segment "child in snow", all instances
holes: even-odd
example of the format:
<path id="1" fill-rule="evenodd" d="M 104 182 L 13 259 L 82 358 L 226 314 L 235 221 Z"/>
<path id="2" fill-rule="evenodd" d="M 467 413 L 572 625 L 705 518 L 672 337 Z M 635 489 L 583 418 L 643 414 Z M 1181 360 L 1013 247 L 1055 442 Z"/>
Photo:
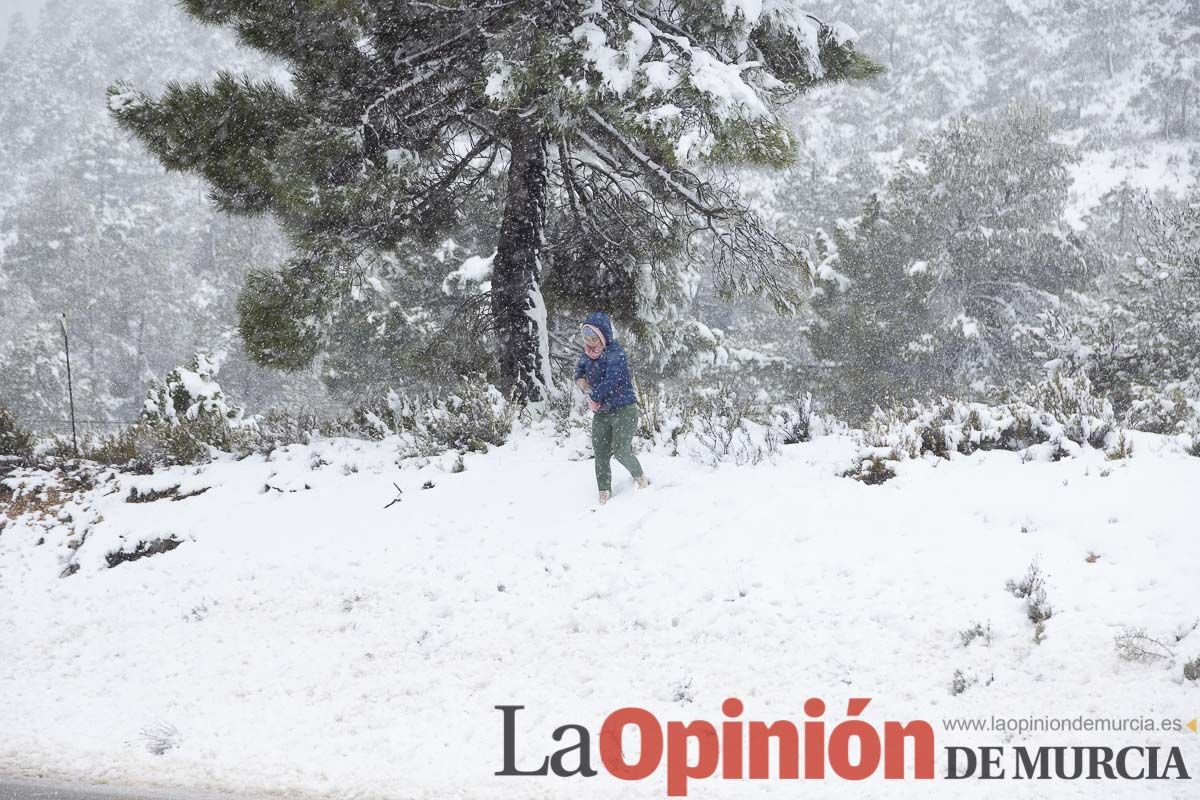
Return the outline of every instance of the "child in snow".
<path id="1" fill-rule="evenodd" d="M 632 452 L 632 441 L 638 422 L 637 400 L 628 366 L 625 350 L 614 338 L 611 323 L 607 313 L 595 312 L 588 316 L 581 330 L 584 348 L 575 368 L 576 385 L 589 397 L 589 407 L 593 412 L 592 439 L 595 458 L 595 472 L 601 505 L 611 497 L 611 474 L 610 459 L 614 456 L 630 472 L 639 488 L 646 488 L 648 482 L 641 465 Z"/>

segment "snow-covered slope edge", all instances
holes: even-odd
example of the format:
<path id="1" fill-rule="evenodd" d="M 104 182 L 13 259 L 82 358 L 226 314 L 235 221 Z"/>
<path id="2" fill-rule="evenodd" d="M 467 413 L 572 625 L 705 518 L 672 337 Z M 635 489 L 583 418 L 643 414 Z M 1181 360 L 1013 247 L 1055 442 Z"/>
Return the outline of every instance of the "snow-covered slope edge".
<path id="1" fill-rule="evenodd" d="M 225 790 L 353 797 L 664 797 L 663 780 L 496 778 L 502 757 L 500 704 L 525 704 L 519 732 L 520 756 L 536 763 L 553 749 L 551 730 L 575 722 L 597 731 L 606 713 L 628 704 L 648 707 L 662 719 L 719 719 L 722 699 L 739 696 L 750 719 L 801 719 L 804 699 L 823 696 L 835 723 L 850 696 L 874 697 L 867 719 L 929 719 L 942 747 L 959 741 L 939 724 L 949 716 L 1195 716 L 1200 686 L 1181 677 L 1181 663 L 1200 654 L 1195 486 L 1200 485 L 1200 460 L 1179 454 L 1160 437 L 1135 434 L 1134 457 L 1110 462 L 1098 450 L 1053 463 L 1023 463 L 1018 454 L 999 451 L 900 463 L 897 477 L 875 487 L 839 476 L 857 450 L 849 436 L 784 447 L 777 463 L 714 470 L 653 453 L 643 458 L 655 485 L 638 493 L 617 466 L 617 496 L 597 511 L 589 460 L 574 460 L 545 435 L 525 433 L 487 454 L 399 469 L 391 441 L 325 440 L 239 461 L 103 479 L 50 523 L 23 516 L 0 533 L 0 773 Z M 1004 590 L 1036 561 L 1044 576 L 1051 615 L 1039 644 L 1023 601 Z M 1128 626 L 1172 642 L 1175 659 L 1140 664 L 1119 658 L 1113 639 Z M 694 796 L 794 796 L 791 782 L 695 782 Z M 1169 734 L 1054 734 L 1053 744 L 1196 744 Z M 962 783 L 889 782 L 885 796 L 963 796 Z M 174 550 L 110 567 L 108 556 L 150 541 L 179 541 Z M 1082 796 L 1095 788 L 1080 782 L 1050 782 L 1041 797 Z M 828 780 L 821 796 L 866 796 L 862 785 Z M 969 797 L 1005 796 L 1012 786 L 970 786 Z M 1145 792 L 1137 783 L 1106 784 L 1106 797 Z M 963 647 L 961 634 L 977 622 L 991 633 Z M 961 740 L 990 745 L 1000 734 Z"/>

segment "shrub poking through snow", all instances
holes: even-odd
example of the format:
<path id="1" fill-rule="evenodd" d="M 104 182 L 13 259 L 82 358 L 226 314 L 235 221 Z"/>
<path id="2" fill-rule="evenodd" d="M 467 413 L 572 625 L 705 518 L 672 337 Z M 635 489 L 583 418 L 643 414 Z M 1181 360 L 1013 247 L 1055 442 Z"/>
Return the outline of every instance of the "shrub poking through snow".
<path id="1" fill-rule="evenodd" d="M 1037 626 L 1042 624 L 1052 616 L 1052 610 L 1047 601 L 1046 582 L 1038 564 L 1035 560 L 1030 565 L 1026 574 L 1020 581 L 1009 580 L 1006 584 L 1006 589 L 1017 598 L 1026 600 L 1026 610 L 1029 620 Z"/>
<path id="2" fill-rule="evenodd" d="M 1133 446 L 1123 429 L 1119 433 L 1115 442 L 1106 452 L 1106 458 L 1109 460 L 1120 460 L 1128 458 L 1133 455 Z"/>
<path id="3" fill-rule="evenodd" d="M 11 410 L 0 404 L 0 457 L 9 457 L 19 459 L 25 459 L 32 456 L 35 441 L 31 433 L 20 426 Z"/>
<path id="4" fill-rule="evenodd" d="M 959 633 L 960 640 L 963 647 L 968 647 L 974 640 L 980 639 L 986 644 L 990 644 L 992 638 L 990 625 L 984 626 L 977 622 L 970 627 L 964 630 Z"/>
<path id="5" fill-rule="evenodd" d="M 877 453 L 873 453 L 861 460 L 858 466 L 843 473 L 843 477 L 850 477 L 868 485 L 878 485 L 896 476 L 895 468 L 900 459 L 898 454 L 893 450 L 888 453 L 889 457 L 882 456 Z"/>
<path id="6" fill-rule="evenodd" d="M 147 726 L 139 732 L 148 751 L 154 755 L 163 755 L 178 746 L 180 739 L 179 730 L 173 725 L 161 722 Z"/>
<path id="7" fill-rule="evenodd" d="M 732 462 L 738 465 L 757 464 L 775 457 L 779 453 L 780 437 L 752 403 L 738 393 L 719 389 L 696 396 L 685 417 L 688 428 L 687 441 L 689 454 L 698 461 L 713 467 L 725 462 Z"/>
<path id="8" fill-rule="evenodd" d="M 694 701 L 693 679 L 690 676 L 680 680 L 673 688 L 672 697 L 672 701 L 681 704 L 688 704 Z"/>
<path id="9" fill-rule="evenodd" d="M 207 618 L 210 612 L 209 599 L 204 599 L 195 605 L 185 614 L 181 617 L 186 621 L 191 622 L 202 622 Z M 217 603 L 212 601 L 214 605 Z"/>
<path id="10" fill-rule="evenodd" d="M 962 694 L 970 687 L 980 684 L 980 678 L 975 675 L 967 675 L 961 669 L 956 669 L 952 678 L 950 686 L 951 694 L 956 696 Z M 989 687 L 994 679 L 994 675 L 990 675 L 982 684 Z"/>
<path id="11" fill-rule="evenodd" d="M 1200 681 L 1200 656 L 1197 657 L 1185 663 L 1183 667 L 1183 674 L 1184 678 L 1190 681 Z"/>
<path id="12" fill-rule="evenodd" d="M 1124 660 L 1144 663 L 1173 657 L 1174 653 L 1167 644 L 1149 635 L 1144 628 L 1126 628 L 1114 638 L 1114 643 L 1118 656 Z"/>
<path id="13" fill-rule="evenodd" d="M 175 499 L 178 495 L 179 486 L 175 485 L 161 490 L 140 490 L 134 486 L 126 498 L 126 502 L 135 504 L 155 502 L 166 499 Z"/>
<path id="14" fill-rule="evenodd" d="M 821 420 L 814 410 L 812 394 L 806 394 L 801 399 L 796 408 L 788 406 L 778 406 L 773 409 L 773 425 L 781 434 L 781 444 L 788 445 L 812 441 L 814 433 L 814 426 L 821 426 Z"/>
<path id="15" fill-rule="evenodd" d="M 796 403 L 784 404 L 776 404 L 771 407 L 771 424 L 780 434 L 782 444 L 787 445 L 811 441 L 815 438 L 838 433 L 846 433 L 849 429 L 847 424 L 822 410 L 822 406 L 815 401 L 811 393 L 804 393 Z"/>
<path id="16" fill-rule="evenodd" d="M 139 542 L 133 551 L 117 551 L 108 553 L 105 558 L 108 567 L 113 568 L 121 564 L 169 552 L 179 547 L 183 542 L 173 535 L 167 538 Z"/>
<path id="17" fill-rule="evenodd" d="M 974 685 L 978 682 L 976 678 L 969 677 L 960 670 L 956 669 L 952 678 L 950 688 L 951 694 L 957 696 L 963 694 L 969 687 Z"/>

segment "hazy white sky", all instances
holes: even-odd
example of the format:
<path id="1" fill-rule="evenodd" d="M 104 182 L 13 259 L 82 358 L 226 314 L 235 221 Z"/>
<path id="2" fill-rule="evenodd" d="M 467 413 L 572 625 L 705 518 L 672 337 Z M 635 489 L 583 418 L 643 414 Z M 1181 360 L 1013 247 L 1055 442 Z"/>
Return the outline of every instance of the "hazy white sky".
<path id="1" fill-rule="evenodd" d="M 20 12 L 24 14 L 28 21 L 32 22 L 38 10 L 45 4 L 46 0 L 0 0 L 0 42 L 7 33 L 9 20 L 15 13 Z"/>

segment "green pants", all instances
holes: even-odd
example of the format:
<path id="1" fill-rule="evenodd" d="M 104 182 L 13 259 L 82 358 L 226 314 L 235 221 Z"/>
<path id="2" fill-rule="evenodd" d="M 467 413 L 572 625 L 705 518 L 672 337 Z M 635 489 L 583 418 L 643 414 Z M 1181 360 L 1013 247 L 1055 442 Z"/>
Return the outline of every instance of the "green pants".
<path id="1" fill-rule="evenodd" d="M 600 491 L 611 491 L 611 474 L 610 459 L 614 456 L 631 474 L 635 479 L 643 475 L 643 469 L 632 451 L 632 441 L 638 424 L 638 404 L 632 403 L 614 410 L 595 413 L 593 417 L 592 437 L 597 485 Z"/>

